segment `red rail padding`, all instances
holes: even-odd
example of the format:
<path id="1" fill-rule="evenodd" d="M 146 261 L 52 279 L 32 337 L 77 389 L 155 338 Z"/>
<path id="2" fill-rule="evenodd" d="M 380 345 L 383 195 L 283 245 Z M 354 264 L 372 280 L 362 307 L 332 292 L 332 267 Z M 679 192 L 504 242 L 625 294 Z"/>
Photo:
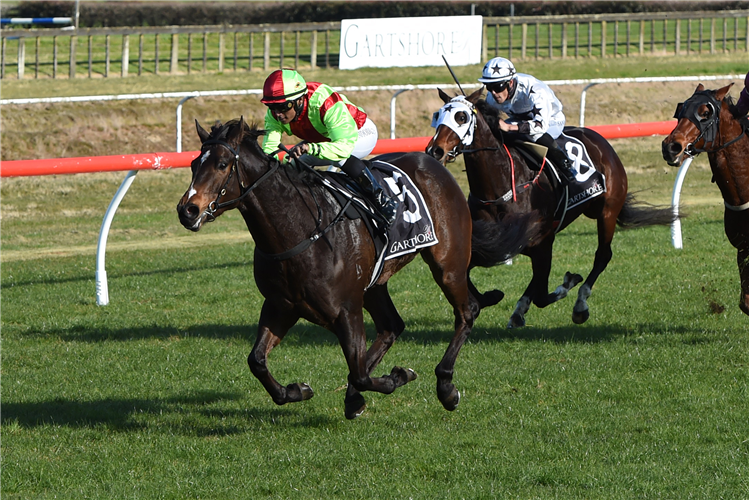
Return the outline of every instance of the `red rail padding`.
<path id="1" fill-rule="evenodd" d="M 130 155 L 123 155 L 32 160 L 4 161 L 0 163 L 0 177 L 29 176 L 117 171 L 149 169 L 163 169 L 183 167 L 187 167 L 200 152 L 197 151 L 178 153 L 157 153 Z"/>
<path id="2" fill-rule="evenodd" d="M 29 176 L 64 174 L 151 169 L 164 169 L 186 167 L 198 156 L 199 150 L 179 153 L 151 153 L 147 154 L 30 160 L 6 161 L 0 162 L 0 177 Z M 608 139 L 626 138 L 659 135 L 668 135 L 676 125 L 675 121 L 593 126 L 589 127 Z M 372 154 L 382 154 L 396 152 L 424 151 L 431 137 L 417 137 L 413 138 L 391 139 L 379 140 Z"/>
<path id="3" fill-rule="evenodd" d="M 607 139 L 613 139 L 639 137 L 658 135 L 669 135 L 676 126 L 677 121 L 673 120 L 671 121 L 634 123 L 630 124 L 591 126 L 587 127 L 597 132 Z"/>

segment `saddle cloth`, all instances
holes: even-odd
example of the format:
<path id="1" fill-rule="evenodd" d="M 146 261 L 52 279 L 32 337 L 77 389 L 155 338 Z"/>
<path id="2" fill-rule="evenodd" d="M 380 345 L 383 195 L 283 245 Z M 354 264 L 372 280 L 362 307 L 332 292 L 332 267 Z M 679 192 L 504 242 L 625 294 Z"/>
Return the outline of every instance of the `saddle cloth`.
<path id="1" fill-rule="evenodd" d="M 600 172 L 596 170 L 585 147 L 582 142 L 577 139 L 562 133 L 556 140 L 559 147 L 566 151 L 567 155 L 573 163 L 573 168 L 575 175 L 576 183 L 569 184 L 567 195 L 566 210 L 570 210 L 577 206 L 586 202 L 604 193 L 606 189 L 605 176 Z"/>
<path id="2" fill-rule="evenodd" d="M 350 199 L 352 209 L 347 210 L 346 215 L 352 219 L 362 217 L 374 240 L 377 254 L 376 264 L 368 287 L 372 286 L 378 279 L 385 261 L 434 245 L 438 243 L 431 214 L 428 209 L 421 193 L 407 174 L 394 165 L 376 160 L 369 163 L 369 167 L 387 195 L 400 201 L 395 221 L 387 231 L 383 230 L 381 221 L 375 214 L 375 210 L 361 194 L 360 190 L 346 174 L 334 172 L 323 172 L 326 183 L 343 206 Z"/>

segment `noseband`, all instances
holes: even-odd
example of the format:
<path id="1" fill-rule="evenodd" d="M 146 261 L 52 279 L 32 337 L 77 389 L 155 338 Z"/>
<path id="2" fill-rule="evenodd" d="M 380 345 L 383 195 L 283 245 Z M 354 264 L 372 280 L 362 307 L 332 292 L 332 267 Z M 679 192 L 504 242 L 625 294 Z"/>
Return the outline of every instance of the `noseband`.
<path id="1" fill-rule="evenodd" d="M 215 213 L 221 209 L 241 201 L 252 191 L 279 168 L 280 162 L 274 162 L 269 170 L 248 187 L 245 187 L 245 183 L 239 179 L 239 174 L 237 167 L 240 163 L 240 158 L 239 154 L 233 147 L 223 140 L 215 139 L 204 141 L 201 147 L 201 153 L 207 145 L 219 145 L 228 149 L 234 157 L 230 172 L 224 185 L 214 201 L 210 202 L 203 215 L 207 218 L 207 223 L 216 219 Z M 240 195 L 233 200 L 221 202 L 221 197 L 226 194 L 226 190 L 236 171 L 237 177 L 237 182 L 239 186 Z"/>

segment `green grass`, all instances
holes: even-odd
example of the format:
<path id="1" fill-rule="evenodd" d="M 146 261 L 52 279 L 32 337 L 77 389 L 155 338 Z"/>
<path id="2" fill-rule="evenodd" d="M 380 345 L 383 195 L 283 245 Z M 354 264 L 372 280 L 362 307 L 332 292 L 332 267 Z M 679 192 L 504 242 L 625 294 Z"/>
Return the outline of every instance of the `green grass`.
<path id="1" fill-rule="evenodd" d="M 673 250 L 667 227 L 616 233 L 613 260 L 592 291 L 590 321 L 579 327 L 570 322 L 574 295 L 542 310 L 531 308 L 526 329 L 504 328 L 532 273 L 529 259 L 519 256 L 511 266 L 473 272 L 479 289 L 502 288 L 507 299 L 482 313 L 457 361 L 455 381 L 463 397 L 456 412 L 445 412 L 436 398 L 434 369 L 451 339 L 453 319 L 447 303 L 420 258 L 390 280 L 389 288 L 407 328 L 375 374 L 399 365 L 414 368 L 420 378 L 391 395 L 367 394 L 368 410 L 352 423 L 342 416 L 347 369 L 334 335 L 306 322 L 299 323 L 269 357 L 269 367 L 281 383 L 310 382 L 316 397 L 303 403 L 277 407 L 250 372 L 245 360 L 253 344 L 262 300 L 253 282 L 252 243 L 238 213 L 230 212 L 194 235 L 177 221 L 175 205 L 190 182 L 188 169 L 139 173 L 113 222 L 106 259 L 111 304 L 98 308 L 95 297 L 95 244 L 104 211 L 124 174 L 114 173 L 3 179 L 0 272 L 2 352 L 2 446 L 0 476 L 2 498 L 175 498 L 338 498 L 347 499 L 520 498 L 525 499 L 744 498 L 749 490 L 749 424 L 747 420 L 749 321 L 738 309 L 739 285 L 735 253 L 722 232 L 722 202 L 703 157 L 696 159 L 681 192 L 689 217 L 683 222 L 684 250 Z M 44 142 L 53 156 L 69 156 L 81 140 L 93 155 L 146 151 L 138 138 L 172 137 L 172 103 L 127 107 L 119 102 L 117 112 L 96 106 L 34 106 L 3 109 L 3 153 L 36 158 Z M 265 74 L 228 72 L 222 75 L 2 82 L 3 97 L 260 87 Z M 640 58 L 635 60 L 523 62 L 523 70 L 547 78 L 740 73 L 742 61 L 725 56 L 688 58 Z M 649 88 L 647 97 L 639 88 L 611 85 L 590 92 L 589 123 L 662 120 L 691 89 Z M 660 159 L 658 138 L 613 141 L 628 170 L 630 189 L 645 201 L 668 204 L 676 171 Z M 551 280 L 554 288 L 567 270 L 587 274 L 595 251 L 595 222 L 580 219 L 557 236 Z M 340 85 L 445 82 L 448 76 L 442 67 L 409 72 L 319 70 L 306 77 Z M 189 117 L 231 118 L 252 104 L 218 100 L 195 105 Z M 424 97 L 404 94 L 402 107 L 406 135 L 422 134 Z M 458 67 L 461 81 L 474 81 L 479 67 Z M 465 189 L 461 162 L 450 167 Z M 375 327 L 366 315 L 367 333 L 373 339 Z"/>
<path id="2" fill-rule="evenodd" d="M 739 309 L 735 252 L 722 234 L 720 201 L 700 198 L 709 187 L 709 172 L 700 167 L 689 173 L 683 196 L 692 214 L 684 223 L 684 250 L 672 249 L 667 227 L 621 232 L 614 239 L 614 258 L 590 298 L 591 319 L 582 327 L 571 324 L 572 296 L 543 310 L 531 308 L 526 329 L 505 330 L 507 319 L 530 277 L 530 260 L 519 256 L 512 266 L 474 272 L 479 288 L 502 287 L 507 299 L 482 313 L 457 362 L 455 381 L 463 396 L 458 410 L 446 413 L 436 399 L 434 369 L 452 336 L 450 309 L 420 259 L 390 280 L 392 298 L 406 322 L 406 329 L 377 372 L 399 365 L 414 368 L 420 378 L 389 396 L 367 393 L 368 409 L 356 422 L 343 419 L 346 366 L 333 334 L 302 321 L 270 356 L 270 369 L 282 383 L 308 381 L 317 394 L 311 401 L 277 408 L 246 366 L 262 301 L 252 281 L 252 241 L 230 239 L 247 233 L 237 213 L 228 213 L 196 235 L 182 229 L 173 208 L 189 181 L 186 171 L 153 172 L 138 178 L 116 218 L 107 259 L 111 304 L 95 306 L 93 250 L 79 247 L 97 233 L 102 209 L 115 173 L 44 178 L 50 204 L 34 196 L 31 179 L 4 180 L 2 205 L 17 207 L 19 215 L 3 217 L 2 310 L 2 491 L 4 498 L 566 498 L 741 498 L 749 487 L 749 426 L 746 416 L 749 327 Z M 555 287 L 565 270 L 588 271 L 595 251 L 595 223 L 581 219 L 558 236 L 551 282 Z M 652 172 L 630 174 L 630 185 L 646 200 L 666 197 L 671 183 Z M 51 257 L 33 253 L 58 246 L 78 249 L 69 256 Z M 368 335 L 374 336 L 372 321 L 366 317 Z"/>

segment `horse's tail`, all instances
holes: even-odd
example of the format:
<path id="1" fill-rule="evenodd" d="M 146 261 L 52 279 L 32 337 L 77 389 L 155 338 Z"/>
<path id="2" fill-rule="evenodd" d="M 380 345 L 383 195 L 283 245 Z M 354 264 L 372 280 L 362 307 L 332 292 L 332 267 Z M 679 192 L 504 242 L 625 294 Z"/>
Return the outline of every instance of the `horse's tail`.
<path id="1" fill-rule="evenodd" d="M 492 267 L 508 260 L 521 252 L 533 238 L 539 235 L 540 229 L 537 210 L 524 214 L 506 214 L 494 221 L 479 219 L 473 220 L 471 267 Z"/>
<path id="2" fill-rule="evenodd" d="M 634 194 L 627 194 L 625 203 L 617 219 L 617 224 L 624 229 L 631 229 L 656 225 L 671 225 L 674 221 L 683 217 L 681 214 L 676 214 L 671 206 L 658 206 L 636 200 Z"/>

